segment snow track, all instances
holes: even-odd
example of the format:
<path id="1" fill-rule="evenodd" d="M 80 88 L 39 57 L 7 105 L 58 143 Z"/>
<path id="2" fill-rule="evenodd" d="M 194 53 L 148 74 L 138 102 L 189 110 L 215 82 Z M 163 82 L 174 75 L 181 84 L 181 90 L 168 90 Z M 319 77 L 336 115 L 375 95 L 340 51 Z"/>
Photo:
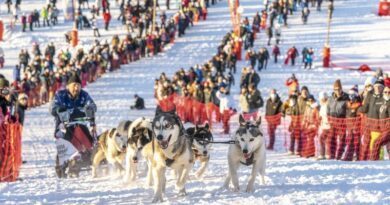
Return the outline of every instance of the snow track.
<path id="1" fill-rule="evenodd" d="M 279 126 L 276 142 L 276 152 L 267 152 L 266 185 L 262 185 L 256 180 L 255 193 L 251 194 L 241 192 L 237 193 L 220 189 L 227 173 L 227 145 L 214 145 L 210 164 L 203 180 L 195 180 L 192 173 L 187 186 L 188 197 L 177 197 L 173 182 L 169 175 L 165 199 L 165 204 L 333 204 L 348 204 L 367 203 L 390 204 L 390 161 L 364 162 L 318 161 L 285 155 L 284 138 L 287 133 Z M 141 60 L 122 67 L 120 70 L 106 74 L 94 84 L 88 85 L 87 90 L 98 105 L 97 122 L 99 132 L 117 125 L 120 120 L 145 116 L 151 118 L 154 114 L 155 101 L 153 97 L 153 81 L 163 72 L 170 76 L 181 67 L 187 69 L 195 64 L 201 64 L 211 58 L 225 33 L 231 28 L 229 11 L 226 0 L 209 9 L 209 18 L 189 30 L 183 38 L 177 39 L 173 45 L 157 56 Z M 54 120 L 48 112 L 48 104 L 27 112 L 23 136 L 23 157 L 28 163 L 23 165 L 21 171 L 22 181 L 0 184 L 0 204 L 146 204 L 150 202 L 153 192 L 151 188 L 146 188 L 144 176 L 131 185 L 122 184 L 121 180 L 108 177 L 92 179 L 89 173 L 85 173 L 78 179 L 57 179 L 54 170 L 55 149 L 53 136 Z M 388 61 L 384 54 L 390 55 L 383 42 L 390 42 L 388 19 L 380 19 L 370 12 L 376 3 L 362 0 L 336 1 L 331 42 L 336 64 L 355 62 Z M 270 88 L 279 89 L 283 100 L 287 95 L 287 89 L 284 85 L 284 80 L 294 72 L 302 85 L 308 85 L 310 91 L 316 95 L 323 90 L 330 91 L 334 80 L 341 77 L 345 91 L 355 84 L 362 85 L 368 74 L 362 75 L 358 72 L 339 69 L 329 70 L 317 68 L 308 72 L 299 66 L 293 67 L 269 62 L 269 68 L 262 72 L 259 88 L 266 100 Z M 289 28 L 283 28 L 281 50 L 283 55 L 291 45 L 296 45 L 299 51 L 305 46 L 315 48 L 317 67 L 322 63 L 320 53 L 325 37 L 326 19 L 326 9 L 319 13 L 313 8 L 310 15 L 308 25 L 301 25 L 300 14 L 289 18 Z M 263 7 L 259 1 L 242 0 L 245 16 L 251 17 Z M 133 97 L 136 93 L 145 98 L 147 110 L 141 111 L 130 111 L 129 107 L 133 102 Z M 245 189 L 250 170 L 242 166 L 239 172 L 241 191 Z M 265 34 L 263 30 L 258 36 L 255 45 L 256 49 L 266 44 Z M 10 52 L 16 52 L 22 47 L 30 44 L 23 41 Z M 215 138 L 226 141 L 228 136 L 220 136 L 218 126 Z M 238 86 L 236 85 L 232 93 L 238 100 Z M 238 71 L 246 64 L 243 60 L 237 65 Z M 39 37 L 48 40 L 52 34 Z M 62 35 L 60 29 L 55 31 L 57 35 Z M 19 37 L 14 37 L 12 41 L 16 43 Z M 238 83 L 240 74 L 235 75 Z M 342 57 L 347 60 L 336 60 Z M 235 116 L 232 121 L 238 121 Z"/>

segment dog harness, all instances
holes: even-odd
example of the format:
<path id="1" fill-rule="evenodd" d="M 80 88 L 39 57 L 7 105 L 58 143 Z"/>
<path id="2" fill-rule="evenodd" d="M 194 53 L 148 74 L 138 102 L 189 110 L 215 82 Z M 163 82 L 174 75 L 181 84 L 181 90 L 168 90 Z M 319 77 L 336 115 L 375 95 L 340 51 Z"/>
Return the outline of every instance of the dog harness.
<path id="1" fill-rule="evenodd" d="M 166 158 L 166 161 L 165 159 L 166 166 L 170 167 L 175 161 L 176 156 L 179 156 L 184 153 L 186 146 L 188 146 L 189 142 L 190 141 L 187 141 L 185 137 L 187 137 L 187 135 L 182 135 L 183 138 L 181 139 L 184 141 L 183 146 L 178 147 L 181 143 L 176 142 L 172 151 L 174 153 L 180 148 L 181 148 L 179 152 L 177 153 L 176 154 L 173 158 L 174 159 Z M 192 163 L 193 159 L 192 156 L 194 155 L 191 155 L 190 163 Z"/>

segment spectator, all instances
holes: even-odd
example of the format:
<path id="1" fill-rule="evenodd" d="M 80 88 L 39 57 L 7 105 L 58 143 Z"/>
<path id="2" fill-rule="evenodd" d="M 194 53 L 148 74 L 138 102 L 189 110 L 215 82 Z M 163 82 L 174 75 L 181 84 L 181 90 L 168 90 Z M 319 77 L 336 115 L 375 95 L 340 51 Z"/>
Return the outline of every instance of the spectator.
<path id="1" fill-rule="evenodd" d="M 275 132 L 277 128 L 278 124 L 279 126 L 281 122 L 281 117 L 282 116 L 278 115 L 282 113 L 282 104 L 283 104 L 280 98 L 275 89 L 271 89 L 270 94 L 270 96 L 266 103 L 266 111 L 265 116 L 266 116 L 268 132 L 269 136 L 269 143 L 267 147 L 268 150 L 272 150 L 274 149 L 275 137 Z"/>
<path id="2" fill-rule="evenodd" d="M 329 99 L 327 107 L 327 113 L 329 117 L 340 119 L 345 119 L 346 115 L 346 111 L 348 99 L 348 96 L 342 89 L 341 81 L 339 79 L 334 82 L 334 91 Z M 340 122 L 330 120 L 331 129 L 329 139 L 331 154 L 330 158 L 332 159 L 336 156 L 336 159 L 340 160 L 344 152 L 345 146 L 345 131 L 337 128 L 340 126 L 336 123 Z M 336 152 L 337 149 L 337 154 Z"/>
<path id="3" fill-rule="evenodd" d="M 361 120 L 359 119 L 357 114 L 359 109 L 361 105 L 361 101 L 359 96 L 358 93 L 358 89 L 356 84 L 355 86 L 350 89 L 348 93 L 349 97 L 349 102 L 348 100 L 347 106 L 346 119 L 347 117 L 346 126 L 347 130 L 346 143 L 346 152 L 345 156 L 343 160 L 350 161 L 352 161 L 355 154 L 356 154 L 356 158 L 357 160 L 359 156 L 360 138 L 360 127 L 358 122 L 357 124 L 357 120 Z"/>
<path id="4" fill-rule="evenodd" d="M 273 47 L 272 54 L 274 57 L 274 63 L 277 63 L 278 61 L 278 56 L 281 54 L 280 51 L 279 47 L 276 45 Z"/>
<path id="5" fill-rule="evenodd" d="M 257 55 L 258 59 L 258 71 L 261 71 L 264 67 L 265 71 L 267 68 L 268 61 L 270 57 L 269 54 L 268 50 L 264 47 L 263 48 L 262 47 Z"/>
<path id="6" fill-rule="evenodd" d="M 4 67 L 5 57 L 4 59 L 5 55 L 4 57 L 4 51 L 0 46 L 0 68 L 3 68 Z"/>
<path id="7" fill-rule="evenodd" d="M 223 133 L 225 134 L 229 134 L 230 130 L 230 127 L 229 122 L 230 118 L 236 111 L 234 107 L 234 102 L 229 93 L 225 88 L 225 87 L 222 86 L 216 94 L 216 96 L 219 100 L 219 110 L 222 116 L 223 126 Z"/>
<path id="8" fill-rule="evenodd" d="M 314 157 L 315 155 L 315 146 L 314 139 L 317 133 L 317 131 L 319 124 L 319 120 L 318 105 L 315 101 L 313 95 L 308 95 L 307 100 L 306 107 L 303 115 L 302 128 L 303 132 L 301 133 L 303 134 L 302 139 L 302 157 L 307 157 L 305 158 Z"/>
<path id="9" fill-rule="evenodd" d="M 129 108 L 133 109 L 132 110 L 134 109 L 139 110 L 145 109 L 144 100 L 144 99 L 140 97 L 136 94 L 134 96 L 135 100 L 135 104 Z"/>
<path id="10" fill-rule="evenodd" d="M 330 134 L 330 125 L 328 120 L 327 111 L 328 96 L 326 92 L 320 92 L 319 97 L 320 105 L 319 118 L 320 122 L 319 137 L 319 154 L 317 158 L 318 160 L 322 160 L 326 158 L 330 160 L 330 147 L 326 145 L 328 145 L 327 141 Z"/>
<path id="11" fill-rule="evenodd" d="M 248 93 L 248 91 L 247 87 L 243 87 L 242 86 L 241 91 L 239 98 L 239 103 L 241 110 L 241 114 L 242 112 L 243 116 L 246 116 L 249 112 L 249 105 L 247 97 Z"/>
<path id="12" fill-rule="evenodd" d="M 111 19 L 111 15 L 109 11 L 110 10 L 106 10 L 103 15 L 103 19 L 105 26 L 105 30 L 108 31 L 109 25 Z"/>
<path id="13" fill-rule="evenodd" d="M 257 113 L 259 108 L 263 107 L 264 103 L 263 99 L 262 99 L 260 91 L 256 88 L 255 84 L 251 83 L 248 87 L 248 91 L 247 99 L 249 104 L 249 118 L 245 119 L 249 121 L 250 117 L 253 117 L 253 121 L 257 119 Z"/>

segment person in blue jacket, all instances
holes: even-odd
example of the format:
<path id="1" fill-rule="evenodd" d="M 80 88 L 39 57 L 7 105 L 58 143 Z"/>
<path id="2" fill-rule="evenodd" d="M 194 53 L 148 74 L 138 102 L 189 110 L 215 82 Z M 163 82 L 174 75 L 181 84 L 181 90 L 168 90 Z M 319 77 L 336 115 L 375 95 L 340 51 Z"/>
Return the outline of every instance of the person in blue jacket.
<path id="1" fill-rule="evenodd" d="M 88 113 L 94 113 L 97 111 L 97 107 L 93 100 L 87 92 L 81 89 L 81 80 L 79 76 L 74 72 L 68 79 L 66 89 L 58 91 L 55 95 L 55 97 L 50 108 L 50 113 L 55 117 L 56 121 L 56 133 L 58 132 L 60 123 L 62 123 L 61 118 L 61 113 L 68 112 L 70 117 L 69 121 L 76 119 L 74 118 L 86 117 Z M 91 120 L 90 118 L 92 128 L 93 128 L 92 132 L 96 131 L 95 130 L 94 118 L 93 116 Z"/>

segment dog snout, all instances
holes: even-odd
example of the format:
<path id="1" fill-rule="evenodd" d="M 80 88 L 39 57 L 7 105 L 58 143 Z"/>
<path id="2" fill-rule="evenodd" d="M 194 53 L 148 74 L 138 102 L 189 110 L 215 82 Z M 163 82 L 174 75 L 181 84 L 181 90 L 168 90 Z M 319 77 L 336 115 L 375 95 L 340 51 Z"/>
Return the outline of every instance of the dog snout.
<path id="1" fill-rule="evenodd" d="M 135 156 L 131 159 L 134 161 L 137 161 L 138 160 L 137 156 Z"/>
<path id="2" fill-rule="evenodd" d="M 128 147 L 126 145 L 122 145 L 122 149 L 126 149 Z"/>
<path id="3" fill-rule="evenodd" d="M 248 150 L 247 149 L 243 149 L 243 153 L 246 154 L 248 153 Z"/>
<path id="4" fill-rule="evenodd" d="M 163 139 L 163 135 L 158 135 L 156 136 L 157 140 L 162 140 Z"/>
<path id="5" fill-rule="evenodd" d="M 203 151 L 203 155 L 207 155 L 208 152 L 207 151 Z"/>

